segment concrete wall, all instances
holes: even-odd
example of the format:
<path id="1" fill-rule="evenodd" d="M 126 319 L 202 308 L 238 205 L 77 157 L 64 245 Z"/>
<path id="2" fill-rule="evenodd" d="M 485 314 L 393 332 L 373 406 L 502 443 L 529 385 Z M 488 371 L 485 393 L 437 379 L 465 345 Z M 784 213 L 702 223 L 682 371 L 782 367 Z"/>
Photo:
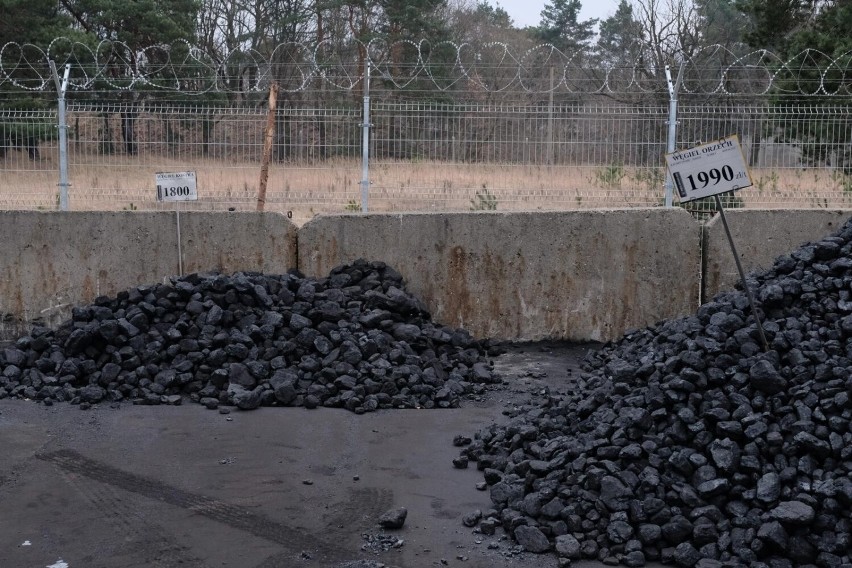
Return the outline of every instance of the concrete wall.
<path id="1" fill-rule="evenodd" d="M 472 213 L 320 216 L 299 229 L 299 269 L 310 276 L 325 276 L 333 266 L 359 258 L 383 260 L 401 272 L 410 291 L 424 300 L 437 322 L 465 328 L 478 337 L 532 340 L 547 338 L 582 340 L 607 340 L 619 337 L 627 330 L 691 312 L 697 307 L 700 265 L 700 227 L 684 209 L 645 209 L 543 213 Z"/>
<path id="2" fill-rule="evenodd" d="M 778 256 L 791 252 L 806 242 L 818 240 L 838 230 L 851 215 L 852 211 L 832 210 L 726 210 L 726 216 L 737 251 L 746 274 L 752 271 L 769 269 Z M 740 281 L 735 262 L 719 215 L 705 225 L 704 239 L 703 300 L 707 301 L 720 291 L 731 289 Z"/>
<path id="3" fill-rule="evenodd" d="M 0 240 L 3 252 L 0 261 L 0 340 L 15 337 L 39 319 L 48 325 L 56 325 L 69 316 L 71 306 L 91 302 L 97 295 L 111 295 L 139 284 L 157 282 L 178 273 L 176 215 L 172 213 L 112 212 L 24 212 L 0 211 Z M 216 270 L 224 272 L 247 270 L 282 272 L 296 266 L 296 226 L 280 214 L 262 213 L 207 213 L 185 212 L 180 215 L 180 223 L 184 273 Z"/>
<path id="4" fill-rule="evenodd" d="M 280 214 L 184 212 L 180 217 L 184 272 L 252 270 L 278 274 L 296 266 L 310 276 L 325 276 L 333 266 L 360 258 L 387 261 L 404 275 L 410 291 L 423 299 L 438 322 L 468 329 L 476 336 L 512 340 L 562 339 L 577 340 L 608 340 L 620 337 L 625 331 L 695 311 L 702 271 L 705 299 L 737 282 L 737 271 L 718 217 L 704 227 L 702 256 L 701 228 L 683 209 L 644 209 L 542 213 L 477 212 L 473 213 L 321 216 L 298 228 Z M 158 282 L 178 273 L 176 218 L 174 212 L 49 212 L 0 212 L 0 339 L 16 338 L 35 321 L 54 326 L 68 317 L 71 307 L 144 283 Z M 728 211 L 729 222 L 746 269 L 768 268 L 777 256 L 835 231 L 852 215 L 852 211 L 744 211 Z"/>

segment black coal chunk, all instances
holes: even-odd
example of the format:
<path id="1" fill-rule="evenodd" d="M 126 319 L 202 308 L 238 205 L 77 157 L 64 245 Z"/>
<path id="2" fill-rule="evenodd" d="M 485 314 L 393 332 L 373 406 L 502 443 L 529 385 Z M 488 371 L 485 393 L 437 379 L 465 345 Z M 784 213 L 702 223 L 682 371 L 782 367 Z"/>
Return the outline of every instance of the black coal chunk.
<path id="1" fill-rule="evenodd" d="M 73 309 L 72 319 L 55 330 L 36 328 L 0 352 L 0 397 L 30 398 L 51 403 L 65 400 L 86 405 L 124 401 L 140 404 L 176 404 L 187 398 L 214 410 L 229 404 L 248 411 L 262 406 L 340 407 L 360 414 L 386 408 L 457 408 L 462 397 L 482 392 L 485 385 L 500 381 L 490 371 L 488 342 L 475 340 L 469 333 L 433 322 L 423 303 L 406 291 L 401 275 L 383 262 L 358 261 L 334 268 L 326 278 L 310 279 L 295 271 L 277 276 L 252 272 L 195 274 L 173 278 L 165 284 L 145 285 Z"/>
<path id="2" fill-rule="evenodd" d="M 769 346 L 765 353 L 748 296 L 741 290 L 721 293 L 690 315 L 636 331 L 588 355 L 584 370 L 565 395 L 547 395 L 503 423 L 483 428 L 460 453 L 483 470 L 491 498 L 506 531 L 527 550 L 552 551 L 567 559 L 585 558 L 636 567 L 654 561 L 681 566 L 826 567 L 852 566 L 852 338 L 852 220 L 834 234 L 779 258 L 769 270 L 749 277 Z"/>

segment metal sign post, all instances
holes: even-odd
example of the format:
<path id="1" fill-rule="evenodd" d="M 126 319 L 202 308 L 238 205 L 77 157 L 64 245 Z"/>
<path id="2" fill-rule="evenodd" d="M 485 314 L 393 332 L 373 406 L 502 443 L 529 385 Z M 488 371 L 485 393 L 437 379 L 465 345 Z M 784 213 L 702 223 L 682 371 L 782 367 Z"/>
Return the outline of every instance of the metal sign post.
<path id="1" fill-rule="evenodd" d="M 183 276 L 182 251 L 182 244 L 180 224 L 180 202 L 175 202 L 176 223 L 177 237 L 178 263 L 178 276 Z"/>
<path id="2" fill-rule="evenodd" d="M 769 346 L 762 323 L 756 309 L 756 304 L 751 290 L 747 282 L 746 277 L 729 228 L 722 203 L 718 193 L 714 197 L 722 222 L 742 283 L 744 289 L 746 293 L 751 307 L 752 313 L 756 321 L 761 342 L 765 352 L 770 351 Z"/>
<path id="3" fill-rule="evenodd" d="M 361 189 L 361 208 L 364 213 L 368 213 L 369 175 L 369 131 L 371 126 L 370 121 L 370 85 L 371 63 L 368 59 L 367 64 L 364 87 L 363 106 L 363 114 L 362 155 L 362 178 L 360 183 Z"/>
<path id="4" fill-rule="evenodd" d="M 59 146 L 60 177 L 59 186 L 59 206 L 61 211 L 67 211 L 69 206 L 68 199 L 68 190 L 69 186 L 68 177 L 67 134 L 65 95 L 67 89 L 71 65 L 66 63 L 63 78 L 60 80 L 54 60 L 50 60 L 49 65 L 56 85 L 58 96 L 58 124 Z"/>
<path id="5" fill-rule="evenodd" d="M 198 199 L 196 175 L 194 171 L 169 173 L 159 172 L 155 174 L 157 193 L 157 201 L 162 202 L 170 201 L 175 203 L 177 242 L 178 266 L 179 276 L 183 276 L 182 247 L 180 220 L 180 203 L 184 201 L 193 201 Z"/>
<path id="6" fill-rule="evenodd" d="M 752 292 L 749 286 L 727 222 L 720 194 L 752 186 L 751 180 L 737 136 L 733 135 L 725 138 L 695 147 L 666 154 L 666 160 L 671 179 L 676 186 L 681 203 L 712 196 L 715 201 L 743 286 L 750 304 L 752 313 L 756 321 L 760 338 L 764 351 L 769 352 L 769 346 Z"/>

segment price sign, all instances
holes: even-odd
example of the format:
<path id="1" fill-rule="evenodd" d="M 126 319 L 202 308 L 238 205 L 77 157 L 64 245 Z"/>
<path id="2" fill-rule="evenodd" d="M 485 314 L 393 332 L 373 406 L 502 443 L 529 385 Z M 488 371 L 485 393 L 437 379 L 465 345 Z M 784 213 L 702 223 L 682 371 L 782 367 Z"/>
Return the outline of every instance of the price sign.
<path id="1" fill-rule="evenodd" d="M 157 191 L 157 201 L 193 201 L 198 199 L 197 191 L 196 176 L 195 171 L 169 173 L 159 172 L 155 174 L 155 178 Z"/>
<path id="2" fill-rule="evenodd" d="M 688 149 L 666 154 L 667 165 L 681 202 L 686 202 L 739 189 L 753 185 L 743 155 L 737 135 L 733 135 L 722 139 Z"/>

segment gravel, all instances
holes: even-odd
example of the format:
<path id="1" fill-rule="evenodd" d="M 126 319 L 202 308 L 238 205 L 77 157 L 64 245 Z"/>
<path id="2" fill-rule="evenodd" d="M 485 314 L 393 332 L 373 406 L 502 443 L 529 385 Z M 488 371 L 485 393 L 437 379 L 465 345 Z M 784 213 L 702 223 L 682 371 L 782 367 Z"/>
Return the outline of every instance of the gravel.
<path id="1" fill-rule="evenodd" d="M 140 286 L 111 297 L 98 297 L 92 305 L 73 308 L 72 319 L 55 330 L 38 327 L 0 352 L 0 397 L 35 399 L 49 404 L 65 401 L 84 406 L 101 403 L 180 404 L 186 397 L 213 410 L 224 404 L 248 411 L 263 406 L 341 407 L 360 414 L 383 408 L 456 408 L 463 396 L 480 396 L 495 379 L 486 357 L 489 347 L 466 332 L 436 324 L 421 302 L 406 291 L 400 274 L 383 263 L 361 260 L 333 269 L 327 278 L 309 279 L 295 271 L 280 276 L 246 272 L 231 274 L 193 274 L 161 284 Z"/>
<path id="2" fill-rule="evenodd" d="M 839 232 L 777 259 L 771 269 L 750 278 L 771 350 L 764 353 L 746 295 L 741 291 L 724 292 L 699 308 L 695 314 L 629 333 L 587 356 L 585 371 L 567 395 L 545 395 L 540 403 L 509 412 L 509 421 L 482 429 L 459 451 L 482 471 L 502 528 L 528 550 L 553 551 L 561 558 L 574 560 L 584 558 L 639 567 L 652 560 L 680 566 L 821 567 L 852 567 L 852 305 L 852 224 L 847 223 Z"/>

